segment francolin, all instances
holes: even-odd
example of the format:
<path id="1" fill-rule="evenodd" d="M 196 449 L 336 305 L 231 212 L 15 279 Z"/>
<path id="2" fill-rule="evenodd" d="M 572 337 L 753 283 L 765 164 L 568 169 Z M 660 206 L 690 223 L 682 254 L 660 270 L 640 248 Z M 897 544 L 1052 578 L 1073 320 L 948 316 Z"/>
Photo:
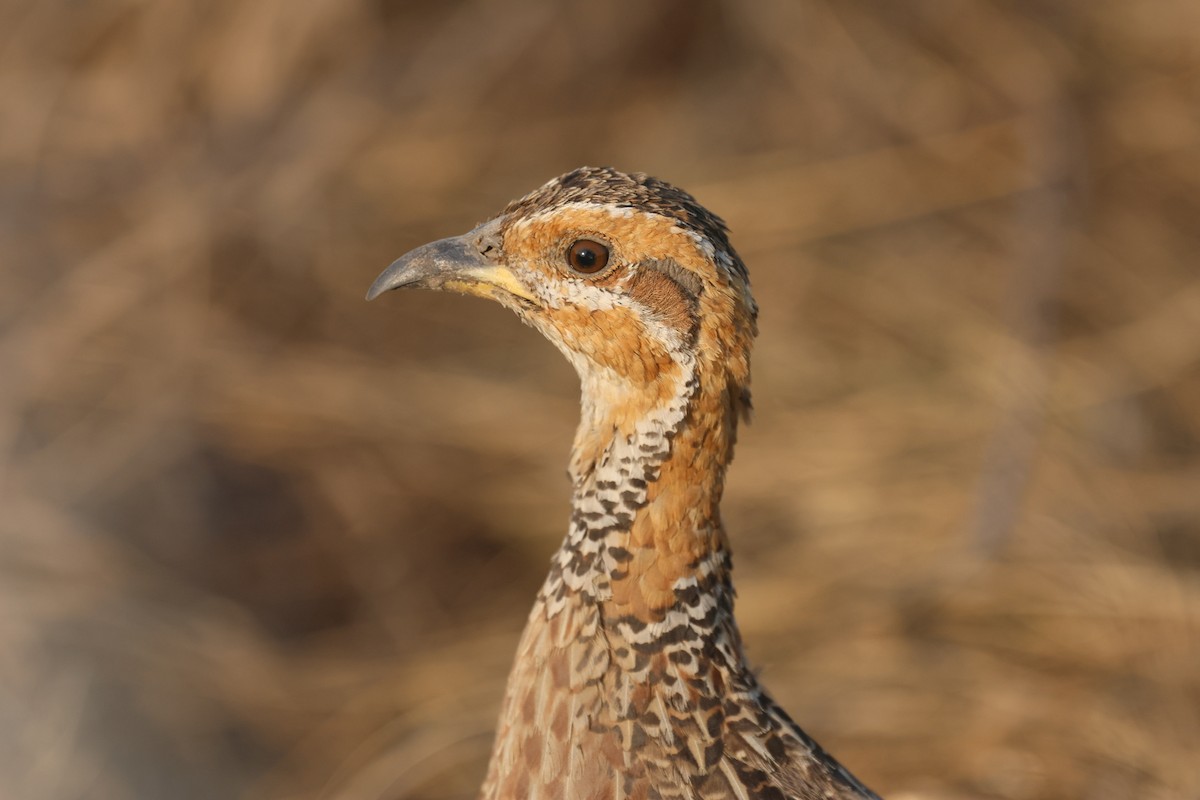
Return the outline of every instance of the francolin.
<path id="1" fill-rule="evenodd" d="M 621 798 L 877 798 L 812 740 L 766 694 L 746 662 L 733 610 L 730 550 L 718 511 L 727 467 L 732 457 L 738 421 L 750 411 L 750 354 L 757 314 L 744 264 L 728 241 L 725 224 L 683 191 L 655 178 L 603 168 L 580 168 L 549 182 L 466 234 L 422 246 L 392 263 L 371 286 L 367 299 L 404 286 L 448 290 L 489 298 L 507 307 L 557 346 L 578 371 L 582 387 L 582 416 L 569 463 L 574 502 L 567 532 L 529 617 L 509 679 L 482 797 L 486 800 L 602 800 Z"/>

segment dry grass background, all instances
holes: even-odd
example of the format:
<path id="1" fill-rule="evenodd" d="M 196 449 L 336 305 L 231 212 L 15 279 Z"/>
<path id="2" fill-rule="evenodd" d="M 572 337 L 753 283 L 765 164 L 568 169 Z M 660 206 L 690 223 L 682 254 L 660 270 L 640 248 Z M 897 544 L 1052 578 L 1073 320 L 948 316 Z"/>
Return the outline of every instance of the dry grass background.
<path id="1" fill-rule="evenodd" d="M 565 460 L 577 408 L 575 377 L 554 350 L 500 309 L 460 297 L 393 295 L 367 307 L 361 295 L 379 269 L 414 244 L 467 229 L 511 198 L 583 162 L 648 171 L 685 186 L 729 221 L 763 307 L 755 377 L 757 420 L 743 435 L 727 498 L 745 636 L 768 685 L 797 718 L 877 789 L 896 798 L 1197 798 L 1200 788 L 1200 7 L 1192 0 L 893 0 L 613 3 L 425 2 L 9 2 L 0 14 L 0 798 L 468 798 L 480 780 L 502 684 L 525 612 L 566 522 Z"/>

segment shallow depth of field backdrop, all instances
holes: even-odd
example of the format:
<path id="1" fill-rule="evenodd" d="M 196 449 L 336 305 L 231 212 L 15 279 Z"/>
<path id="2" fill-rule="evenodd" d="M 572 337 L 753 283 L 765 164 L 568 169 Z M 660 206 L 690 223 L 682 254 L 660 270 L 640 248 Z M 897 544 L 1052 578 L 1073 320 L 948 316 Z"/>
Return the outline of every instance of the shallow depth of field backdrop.
<path id="1" fill-rule="evenodd" d="M 463 297 L 396 293 L 368 306 L 362 294 L 383 265 L 418 243 L 463 231 L 546 179 L 584 163 L 647 171 L 686 187 L 729 222 L 763 310 L 755 364 L 756 421 L 742 435 L 726 498 L 744 635 L 765 682 L 800 722 L 881 793 L 906 798 L 1196 798 L 1200 782 L 1200 6 L 1192 0 L 845 0 L 617 2 L 13 2 L 0 5 L 0 797 L 7 799 L 466 798 L 478 787 L 514 642 L 568 516 L 564 467 L 577 410 L 576 377 L 557 352 L 501 308 Z"/>

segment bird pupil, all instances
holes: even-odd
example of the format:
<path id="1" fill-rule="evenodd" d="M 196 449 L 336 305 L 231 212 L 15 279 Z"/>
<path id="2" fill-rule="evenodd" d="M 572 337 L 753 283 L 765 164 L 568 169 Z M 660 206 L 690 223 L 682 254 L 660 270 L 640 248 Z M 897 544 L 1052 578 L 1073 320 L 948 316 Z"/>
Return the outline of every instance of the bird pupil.
<path id="1" fill-rule="evenodd" d="M 576 257 L 580 266 L 586 267 L 590 267 L 594 265 L 596 261 L 596 253 L 592 250 L 588 248 L 582 248 L 577 250 Z"/>

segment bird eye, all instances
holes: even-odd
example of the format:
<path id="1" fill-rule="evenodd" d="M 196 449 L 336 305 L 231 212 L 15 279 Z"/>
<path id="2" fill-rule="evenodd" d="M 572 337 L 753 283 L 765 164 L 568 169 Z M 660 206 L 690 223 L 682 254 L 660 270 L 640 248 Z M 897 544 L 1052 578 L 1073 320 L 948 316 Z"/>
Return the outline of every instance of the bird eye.
<path id="1" fill-rule="evenodd" d="M 607 265 L 609 258 L 609 249 L 604 245 L 592 240 L 582 239 L 574 242 L 567 250 L 567 260 L 570 267 L 577 272 L 588 274 L 593 274 L 599 272 Z"/>

